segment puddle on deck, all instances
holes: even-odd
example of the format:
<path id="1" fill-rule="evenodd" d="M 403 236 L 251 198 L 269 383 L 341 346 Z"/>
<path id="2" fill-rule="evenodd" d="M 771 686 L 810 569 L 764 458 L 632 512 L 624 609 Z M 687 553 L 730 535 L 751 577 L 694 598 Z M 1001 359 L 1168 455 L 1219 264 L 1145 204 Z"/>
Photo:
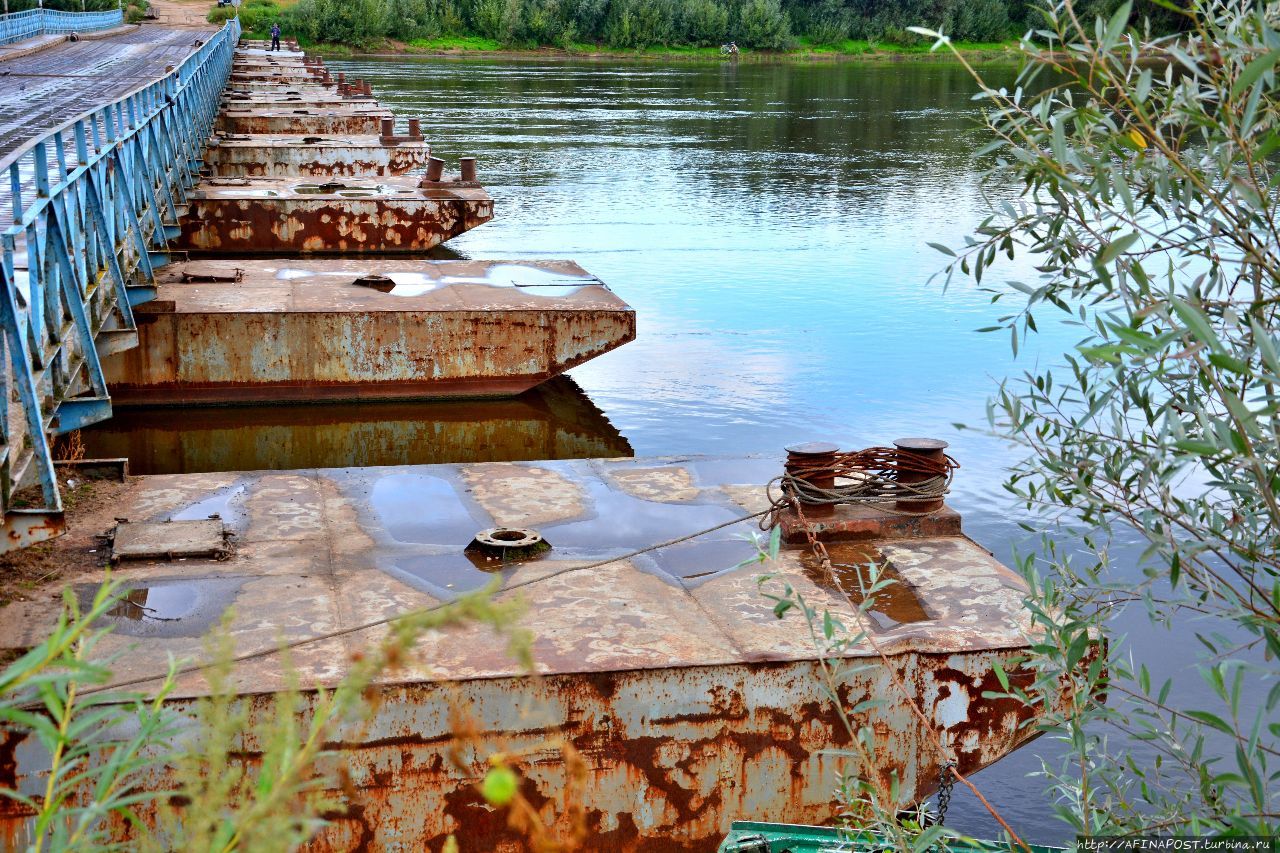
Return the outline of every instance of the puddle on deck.
<path id="1" fill-rule="evenodd" d="M 110 420 L 80 431 L 87 458 L 128 457 L 133 474 L 163 474 L 525 460 L 626 457 L 634 455 L 628 442 L 570 378 L 561 377 L 509 400 L 403 403 L 318 404 L 279 406 L 118 409 Z"/>
<path id="2" fill-rule="evenodd" d="M 873 605 L 866 613 L 879 629 L 885 630 L 907 623 L 926 621 L 932 618 L 926 610 L 911 584 L 906 581 L 874 543 L 860 542 L 833 542 L 826 545 L 835 578 L 823 567 L 817 557 L 806 549 L 802 554 L 801 564 L 807 576 L 818 586 L 837 593 L 841 591 L 855 604 L 863 603 L 872 584 L 871 566 L 877 567 L 876 581 L 889 581 L 887 585 L 873 593 Z"/>
<path id="3" fill-rule="evenodd" d="M 197 521 L 216 517 L 221 519 L 228 528 L 236 528 L 245 518 L 243 504 L 247 497 L 247 485 L 238 484 L 220 490 L 206 498 L 177 510 L 167 517 L 169 521 Z"/>
<path id="4" fill-rule="evenodd" d="M 430 553 L 412 553 L 392 560 L 392 573 L 430 594 L 446 597 L 481 588 L 492 581 L 495 573 L 510 573 L 514 564 L 478 568 L 462 550 L 480 530 L 497 526 L 491 516 L 467 496 L 467 486 L 451 479 L 416 473 L 395 473 L 379 478 L 368 493 L 368 503 L 376 520 L 396 544 L 433 546 Z M 541 559 L 589 562 L 614 557 L 740 518 L 746 513 L 721 497 L 674 503 L 641 499 L 614 489 L 595 477 L 576 482 L 585 511 L 578 518 L 535 525 L 553 549 Z M 744 537 L 753 529 L 751 521 L 746 522 L 631 560 L 636 566 L 673 583 L 693 583 L 730 569 L 758 554 L 755 546 Z"/>
<path id="5" fill-rule="evenodd" d="M 99 621 L 99 627 L 111 627 L 115 634 L 144 638 L 201 637 L 216 625 L 248 579 L 240 577 L 203 577 L 199 578 L 165 578 L 148 580 L 145 585 L 126 584 L 121 598 Z M 98 588 L 97 584 L 78 584 L 75 589 L 81 608 L 89 607 Z"/>
<path id="6" fill-rule="evenodd" d="M 389 271 L 359 278 L 354 284 L 396 296 L 413 297 L 454 285 L 476 285 L 492 287 L 513 287 L 527 290 L 539 296 L 553 298 L 572 296 L 588 286 L 602 284 L 601 280 L 589 274 L 578 276 L 525 264 L 497 264 L 487 268 L 483 275 L 448 275 L 432 276 L 421 273 L 401 271 Z M 318 275 L 310 271 L 282 269 L 276 278 L 293 279 Z M 344 272 L 334 272 L 329 275 L 350 276 Z"/>
<path id="7" fill-rule="evenodd" d="M 334 195 L 351 198 L 369 198 L 402 194 L 411 194 L 413 190 L 393 188 L 380 184 L 369 186 L 349 185 L 338 183 L 329 183 L 325 184 L 299 184 L 292 188 L 295 193 L 302 195 Z"/>
<path id="8" fill-rule="evenodd" d="M 766 482 L 779 464 L 774 459 L 712 460 L 675 461 L 657 469 L 651 461 L 631 463 L 579 462 L 564 466 L 527 465 L 498 474 L 495 481 L 482 483 L 463 478 L 455 470 L 366 472 L 335 472 L 330 475 L 355 503 L 365 507 L 371 531 L 383 551 L 379 566 L 404 582 L 434 596 L 447 598 L 488 585 L 497 574 L 509 579 L 519 566 L 535 562 L 588 563 L 615 557 L 742 518 L 740 522 L 680 544 L 630 558 L 634 566 L 671 584 L 693 588 L 710 578 L 734 570 L 759 555 L 750 534 L 758 532 L 755 519 L 743 519 L 749 512 L 731 501 L 719 486 Z M 553 548 L 549 553 L 526 563 L 477 565 L 463 550 L 479 530 L 503 525 L 488 509 L 494 502 L 514 501 L 523 513 L 542 514 L 548 521 L 519 523 L 536 529 Z M 882 576 L 898 581 L 876 595 L 871 617 L 879 629 L 930 619 L 912 588 L 887 564 Z M 887 561 L 874 547 L 857 544 L 831 546 L 843 586 L 855 603 L 862 602 L 862 567 L 873 561 L 883 565 Z M 678 500 L 662 491 L 680 478 L 661 479 L 670 472 L 688 473 Z M 549 470 L 559 483 L 527 486 L 522 470 L 535 480 Z M 819 585 L 833 589 L 834 584 L 805 559 Z M 649 483 L 629 479 L 628 474 L 657 474 Z"/>

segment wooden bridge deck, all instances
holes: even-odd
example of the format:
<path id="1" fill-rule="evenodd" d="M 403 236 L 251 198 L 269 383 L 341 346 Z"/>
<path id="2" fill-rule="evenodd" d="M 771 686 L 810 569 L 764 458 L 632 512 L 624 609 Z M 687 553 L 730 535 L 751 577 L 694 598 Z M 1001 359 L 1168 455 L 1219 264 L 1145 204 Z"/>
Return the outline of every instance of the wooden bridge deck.
<path id="1" fill-rule="evenodd" d="M 195 41 L 209 38 L 216 30 L 211 25 L 203 29 L 158 25 L 145 25 L 111 37 L 63 43 L 30 55 L 0 62 L 0 161 L 32 139 L 162 76 L 168 66 L 176 66 L 195 49 Z"/>

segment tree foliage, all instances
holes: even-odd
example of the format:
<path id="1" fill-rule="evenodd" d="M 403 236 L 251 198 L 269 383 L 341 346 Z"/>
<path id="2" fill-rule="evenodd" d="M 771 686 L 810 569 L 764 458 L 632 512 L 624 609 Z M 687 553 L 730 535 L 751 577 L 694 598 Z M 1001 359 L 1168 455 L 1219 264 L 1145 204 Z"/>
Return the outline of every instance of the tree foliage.
<path id="1" fill-rule="evenodd" d="M 1111 834 L 1144 830 L 1275 836 L 1280 816 L 1277 758 L 1280 754 L 1280 384 L 1280 225 L 1276 153 L 1280 148 L 1280 36 L 1276 4 L 1198 0 L 1188 8 L 1181 35 L 1160 37 L 1131 25 L 1127 2 L 1102 19 L 1086 16 L 1097 4 L 1062 0 L 1048 12 L 1043 29 L 1022 44 L 1027 63 L 1012 91 L 985 86 L 994 185 L 1021 187 L 1021 198 L 1003 204 L 954 256 L 947 274 L 968 274 L 997 300 L 1016 304 L 997 326 L 1018 346 L 1054 317 L 1078 327 L 1081 342 L 1061 363 L 1037 366 L 1004 386 L 990 408 L 995 431 L 1027 449 L 1007 485 L 1048 529 L 1040 558 L 1023 561 L 1039 636 L 1030 663 L 1041 673 L 1034 690 L 1012 692 L 1034 702 L 1070 683 L 1068 712 L 1048 721 L 1069 746 L 1070 760 L 1044 769 L 1058 795 L 1059 813 L 1082 834 Z M 1115 631 L 1113 617 L 1125 608 L 1141 608 L 1202 681 L 1168 680 L 1169 662 L 1163 655 L 1142 659 Z M 1032 257 L 1039 276 L 1034 281 L 992 282 L 993 266 L 1005 255 Z M 1112 546 L 1135 538 L 1142 544 L 1138 578 L 1112 561 Z"/>
<path id="2" fill-rule="evenodd" d="M 443 36 L 478 35 L 511 45 L 562 45 L 577 41 L 598 43 L 617 48 L 641 48 L 653 45 L 717 45 L 733 40 L 746 48 L 781 49 L 791 46 L 797 35 L 815 44 L 833 44 L 851 38 L 909 43 L 920 40 L 907 29 L 923 23 L 961 40 L 990 42 L 1014 37 L 1043 20 L 1032 0 L 302 0 L 286 10 L 287 29 L 312 41 L 368 47 L 387 37 L 402 40 Z M 1134 12 L 1135 17 L 1151 19 L 1158 32 L 1176 27 L 1181 19 L 1153 1 Z M 1120 0 L 1088 0 L 1091 10 L 1106 11 L 1118 7 Z"/>

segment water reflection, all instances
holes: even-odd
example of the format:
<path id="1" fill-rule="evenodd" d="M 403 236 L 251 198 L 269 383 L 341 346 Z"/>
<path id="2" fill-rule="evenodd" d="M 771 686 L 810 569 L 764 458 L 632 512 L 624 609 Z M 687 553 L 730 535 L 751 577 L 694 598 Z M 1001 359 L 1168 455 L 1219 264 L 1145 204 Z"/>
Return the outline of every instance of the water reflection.
<path id="1" fill-rule="evenodd" d="M 157 578 L 145 582 L 127 583 L 118 600 L 99 620 L 99 627 L 111 627 L 116 634 L 133 637 L 156 638 L 201 637 L 214 627 L 246 582 L 246 578 L 231 576 Z M 93 584 L 77 584 L 74 590 L 82 608 L 90 606 L 99 587 Z"/>
<path id="2" fill-rule="evenodd" d="M 487 461 L 621 457 L 634 455 L 628 441 L 570 379 L 560 378 L 510 400 L 118 410 L 111 420 L 81 431 L 87 455 L 91 458 L 128 457 L 133 474 L 158 474 Z"/>
<path id="3" fill-rule="evenodd" d="M 827 545 L 827 551 L 831 561 L 830 571 L 810 550 L 801 554 L 801 564 L 808 577 L 820 588 L 845 595 L 855 604 L 860 604 L 867 599 L 867 590 L 876 582 L 889 582 L 886 586 L 877 591 L 873 600 L 874 606 L 865 613 L 878 628 L 885 630 L 907 623 L 926 621 L 931 618 L 919 598 L 913 586 L 901 576 L 897 569 L 873 542 L 834 542 Z M 872 565 L 876 568 L 873 582 Z"/>

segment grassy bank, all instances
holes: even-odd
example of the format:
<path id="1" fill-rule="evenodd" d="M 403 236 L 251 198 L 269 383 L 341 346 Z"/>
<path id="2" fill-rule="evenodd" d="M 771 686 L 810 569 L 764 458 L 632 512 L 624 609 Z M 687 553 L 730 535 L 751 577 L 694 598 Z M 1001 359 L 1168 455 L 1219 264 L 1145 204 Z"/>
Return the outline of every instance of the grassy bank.
<path id="1" fill-rule="evenodd" d="M 405 43 L 388 40 L 384 45 L 362 50 L 343 45 L 311 43 L 303 37 L 300 42 L 311 51 L 333 57 L 378 56 L 498 57 L 519 58 L 563 58 L 692 61 L 725 61 L 719 47 L 667 46 L 651 46 L 643 49 L 621 50 L 588 43 L 574 43 L 564 46 L 547 45 L 530 47 L 505 46 L 496 40 L 477 36 L 418 39 Z M 741 51 L 739 62 L 816 61 L 955 61 L 949 53 L 931 53 L 926 45 L 901 45 L 863 40 L 846 40 L 834 45 L 815 45 L 800 43 L 793 49 L 781 51 Z M 1018 57 L 1018 41 L 1013 39 L 1003 42 L 959 42 L 959 47 L 971 61 L 984 62 L 1010 61 Z"/>

